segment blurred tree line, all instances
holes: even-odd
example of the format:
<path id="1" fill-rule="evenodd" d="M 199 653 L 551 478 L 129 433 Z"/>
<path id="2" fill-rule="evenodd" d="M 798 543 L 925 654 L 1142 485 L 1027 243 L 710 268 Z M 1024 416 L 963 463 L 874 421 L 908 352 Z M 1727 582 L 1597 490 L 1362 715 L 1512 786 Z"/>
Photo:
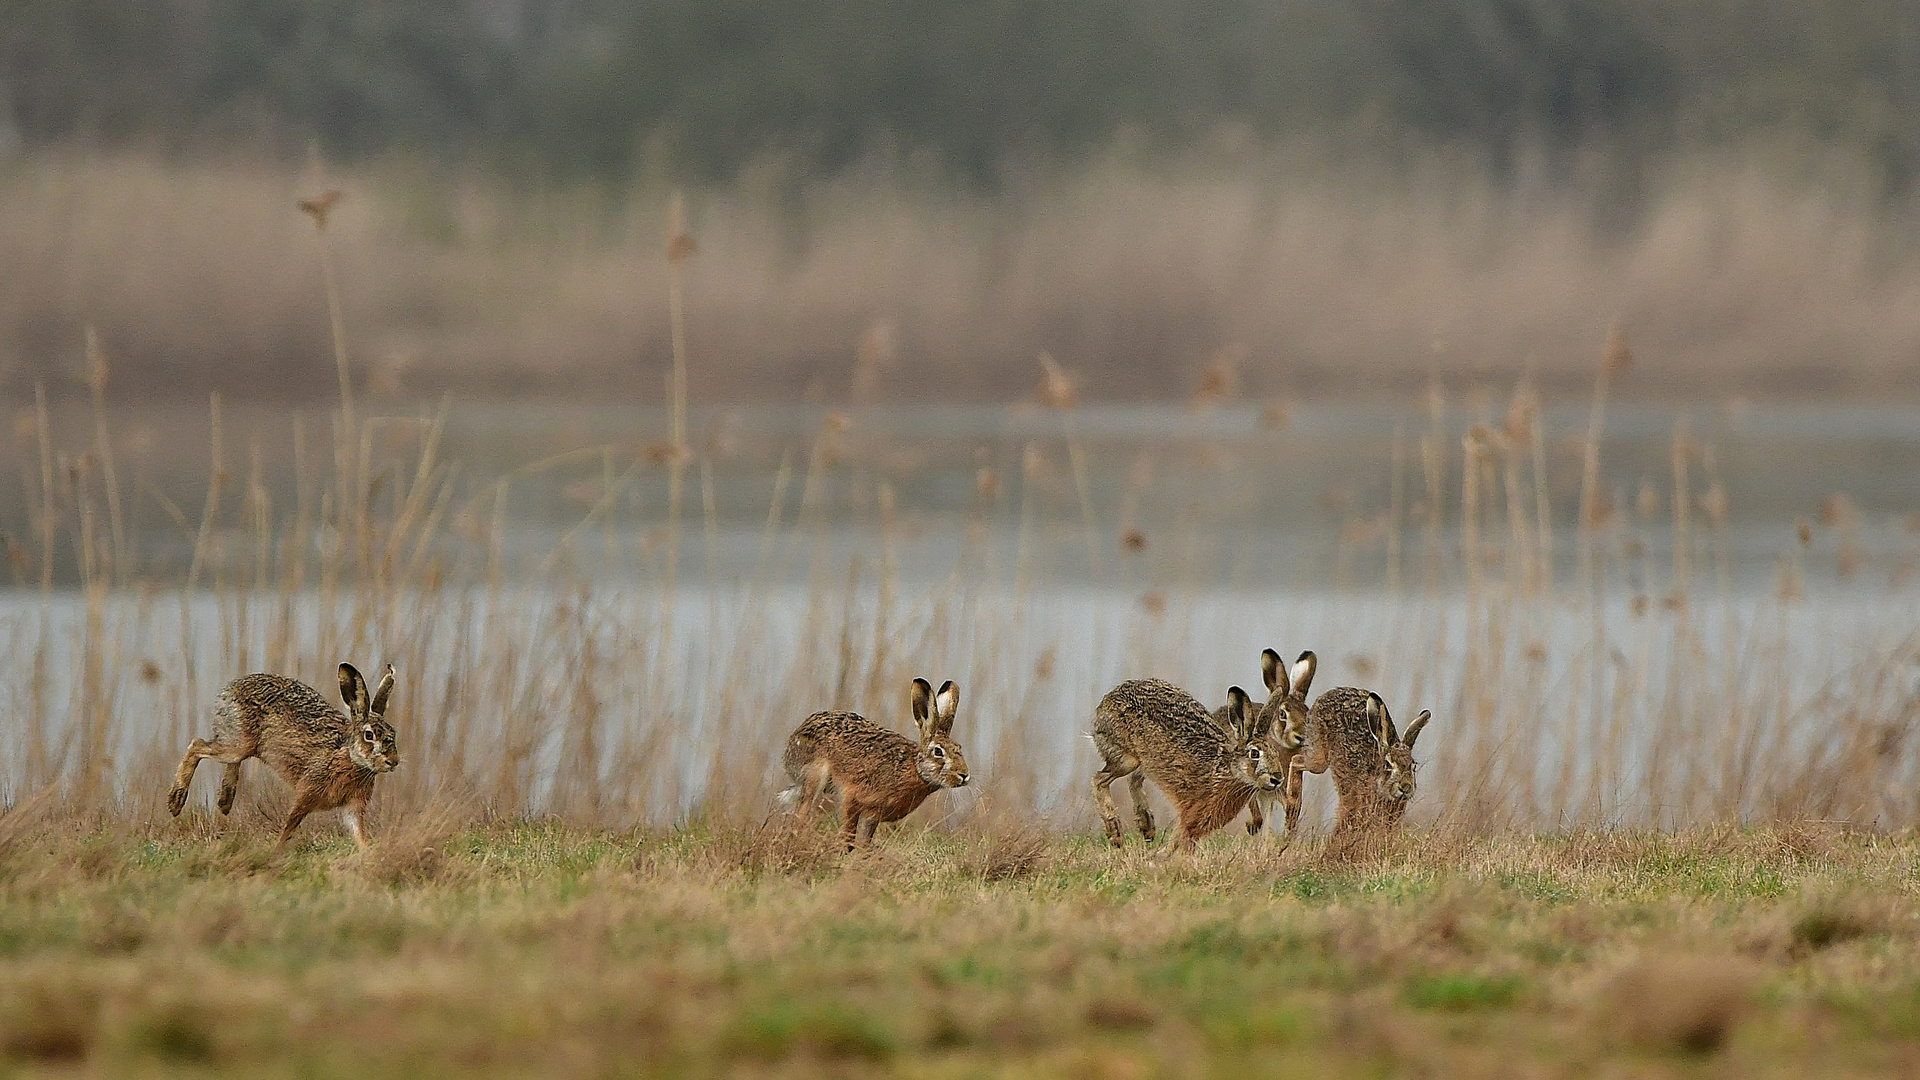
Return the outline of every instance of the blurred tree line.
<path id="1" fill-rule="evenodd" d="M 316 143 L 338 158 L 414 151 L 527 176 L 620 178 L 651 169 L 685 179 L 725 179 L 759 156 L 775 152 L 804 173 L 830 172 L 879 152 L 930 164 L 941 173 L 992 185 L 1012 166 L 1055 160 L 1117 141 L 1180 152 L 1234 131 L 1259 139 L 1328 132 L 1382 149 L 1443 145 L 1477 155 L 1496 174 L 1524 160 L 1570 163 L 1595 146 L 1628 160 L 1675 147 L 1729 144 L 1782 133 L 1838 144 L 1870 159 L 1891 191 L 1909 188 L 1920 165 L 1920 4 L 1904 0 L 890 0 L 0 0 L 0 141 L 21 145 L 136 145 L 172 151 L 238 147 L 286 155 Z"/>

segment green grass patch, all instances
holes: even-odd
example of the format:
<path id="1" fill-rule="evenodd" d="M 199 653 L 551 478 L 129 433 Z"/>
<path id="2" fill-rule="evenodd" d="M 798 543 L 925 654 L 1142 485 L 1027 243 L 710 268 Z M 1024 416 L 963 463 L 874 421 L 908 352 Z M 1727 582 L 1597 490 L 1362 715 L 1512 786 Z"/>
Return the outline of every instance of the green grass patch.
<path id="1" fill-rule="evenodd" d="M 1404 995 L 1407 1003 L 1418 1009 L 1461 1011 L 1507 1007 L 1516 1002 L 1525 985 L 1517 975 L 1490 976 L 1468 973 L 1454 973 L 1416 978 L 1406 983 Z"/>

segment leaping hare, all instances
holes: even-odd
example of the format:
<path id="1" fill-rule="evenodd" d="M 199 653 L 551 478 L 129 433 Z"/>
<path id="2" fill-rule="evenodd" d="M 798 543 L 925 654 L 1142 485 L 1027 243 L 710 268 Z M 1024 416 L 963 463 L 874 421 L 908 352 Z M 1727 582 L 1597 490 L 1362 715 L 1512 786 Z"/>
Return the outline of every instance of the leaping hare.
<path id="1" fill-rule="evenodd" d="M 1090 735 L 1105 765 L 1092 779 L 1092 790 L 1111 845 L 1123 845 L 1123 832 L 1109 786 L 1116 779 L 1128 776 L 1137 827 L 1146 842 L 1155 839 L 1153 818 L 1145 796 L 1145 781 L 1150 778 L 1174 802 L 1179 819 L 1176 847 L 1190 850 L 1199 838 L 1223 826 L 1239 814 L 1256 792 L 1281 787 L 1285 773 L 1273 773 L 1271 763 L 1281 753 L 1261 714 L 1256 715 L 1244 690 L 1230 687 L 1224 725 L 1217 725 L 1201 704 L 1185 691 L 1164 681 L 1152 678 L 1124 682 L 1108 693 L 1098 705 Z"/>
<path id="2" fill-rule="evenodd" d="M 952 681 L 945 682 L 936 696 L 927 680 L 917 678 L 912 682 L 911 708 L 921 736 L 918 746 L 899 734 L 851 712 L 820 712 L 809 717 L 789 736 L 782 763 L 794 786 L 781 793 L 782 802 L 796 804 L 802 817 L 809 813 L 824 791 L 837 791 L 840 799 L 842 838 L 848 850 L 871 844 L 877 825 L 903 819 L 936 790 L 966 786 L 969 777 L 962 750 L 950 735 L 960 694 Z"/>
<path id="3" fill-rule="evenodd" d="M 1259 724 L 1271 733 L 1275 749 L 1269 762 L 1270 772 L 1284 780 L 1289 774 L 1289 764 L 1306 743 L 1310 709 L 1305 698 L 1317 667 L 1317 656 L 1311 651 L 1302 652 L 1289 670 L 1274 649 L 1265 649 L 1261 657 L 1263 679 L 1269 695 L 1265 703 L 1258 706 Z M 1257 836 L 1264 826 L 1266 792 L 1258 792 L 1249 799 L 1247 829 L 1249 835 Z M 1232 732 L 1229 703 L 1212 713 L 1213 720 L 1223 731 Z M 1297 812 L 1288 817 L 1287 837 L 1293 837 L 1292 827 L 1298 816 Z"/>
<path id="4" fill-rule="evenodd" d="M 304 818 L 312 812 L 344 807 L 344 820 L 358 847 L 368 848 L 363 819 L 376 777 L 392 770 L 399 763 L 394 730 L 384 717 L 396 676 L 390 664 L 371 699 L 364 678 L 350 663 L 339 666 L 339 684 L 348 714 L 333 708 L 313 687 L 283 676 L 261 673 L 245 675 L 227 684 L 216 700 L 213 740 L 193 739 L 188 748 L 167 801 L 171 814 L 178 817 L 186 802 L 191 781 L 201 758 L 212 758 L 225 764 L 217 805 L 222 815 L 230 813 L 237 793 L 244 759 L 258 756 L 294 786 L 294 801 L 280 832 L 278 845 L 283 847 Z"/>
<path id="5" fill-rule="evenodd" d="M 1423 710 L 1402 735 L 1397 731 L 1383 700 L 1375 693 L 1351 687 L 1339 687 L 1324 692 L 1312 705 L 1306 749 L 1292 759 L 1284 798 L 1289 836 L 1300 814 L 1303 773 L 1322 773 L 1331 767 L 1339 803 L 1332 837 L 1337 842 L 1355 830 L 1397 828 L 1416 787 L 1412 747 L 1431 715 Z"/>

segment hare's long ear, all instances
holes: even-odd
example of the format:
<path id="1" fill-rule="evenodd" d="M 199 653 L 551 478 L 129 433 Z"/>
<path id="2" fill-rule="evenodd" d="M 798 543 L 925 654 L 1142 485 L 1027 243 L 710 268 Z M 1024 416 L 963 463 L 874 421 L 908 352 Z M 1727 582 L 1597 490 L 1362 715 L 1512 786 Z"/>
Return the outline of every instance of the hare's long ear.
<path id="1" fill-rule="evenodd" d="M 1317 656 L 1311 651 L 1306 651 L 1301 653 L 1294 663 L 1290 675 L 1291 691 L 1293 695 L 1304 699 L 1317 669 Z"/>
<path id="2" fill-rule="evenodd" d="M 1404 735 L 1404 743 L 1411 750 L 1419 734 L 1431 717 L 1430 711 L 1423 710 L 1407 729 Z"/>
<path id="3" fill-rule="evenodd" d="M 388 706 L 389 697 L 395 682 L 395 674 L 394 669 L 390 663 L 386 668 L 380 683 L 374 693 L 368 711 L 371 716 L 384 716 Z"/>
<path id="4" fill-rule="evenodd" d="M 929 707 L 932 695 L 932 687 L 925 679 L 914 678 L 911 688 L 911 711 L 917 727 L 921 733 L 923 741 L 931 735 Z"/>
<path id="5" fill-rule="evenodd" d="M 955 684 L 950 679 L 942 684 L 934 699 L 933 729 L 936 735 L 950 735 L 957 711 L 959 692 Z"/>
<path id="6" fill-rule="evenodd" d="M 1229 725 L 1236 739 L 1241 742 L 1249 741 L 1253 734 L 1251 726 L 1253 722 L 1250 698 L 1240 686 L 1230 686 L 1228 693 L 1228 709 Z"/>
<path id="7" fill-rule="evenodd" d="M 1270 648 L 1263 651 L 1261 658 L 1263 679 L 1269 696 L 1279 695 L 1284 697 L 1289 695 L 1288 676 L 1282 665 L 1280 654 Z"/>
<path id="8" fill-rule="evenodd" d="M 1370 733 L 1376 742 L 1383 746 L 1390 746 L 1394 742 L 1393 725 L 1384 702 L 1377 694 L 1369 693 L 1365 711 Z"/>
<path id="9" fill-rule="evenodd" d="M 351 664 L 342 663 L 339 668 L 339 683 L 343 701 L 352 720 L 361 721 L 366 717 L 368 709 L 368 698 L 365 680 Z"/>

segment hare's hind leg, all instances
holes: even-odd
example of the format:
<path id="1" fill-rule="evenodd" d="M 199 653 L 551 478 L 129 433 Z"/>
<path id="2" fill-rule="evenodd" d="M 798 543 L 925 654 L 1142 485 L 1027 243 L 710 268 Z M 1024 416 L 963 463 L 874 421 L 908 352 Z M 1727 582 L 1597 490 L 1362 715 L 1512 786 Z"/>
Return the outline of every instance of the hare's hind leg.
<path id="1" fill-rule="evenodd" d="M 176 775 L 176 783 L 169 792 L 168 803 L 169 813 L 176 817 L 181 813 L 187 800 L 190 784 L 199 763 L 203 758 L 213 758 L 227 764 L 230 771 L 237 771 L 239 763 L 246 756 L 244 752 L 210 742 L 196 737 L 190 744 Z M 223 783 L 223 799 L 225 799 L 225 787 Z"/>
<path id="2" fill-rule="evenodd" d="M 222 815 L 230 814 L 236 798 L 241 778 L 241 763 L 236 761 L 224 765 L 222 780 L 217 803 L 217 807 Z"/>
<path id="3" fill-rule="evenodd" d="M 325 788 L 323 784 L 315 784 L 304 779 L 296 786 L 294 801 L 283 824 L 276 846 L 276 851 L 284 848 L 292 835 L 307 815 L 318 809 L 324 800 Z"/>
<path id="4" fill-rule="evenodd" d="M 856 832 L 859 827 L 862 808 L 843 785 L 841 791 L 841 841 L 847 851 L 852 852 L 856 846 Z M 871 839 L 870 829 L 866 836 Z"/>
<path id="5" fill-rule="evenodd" d="M 831 784 L 829 763 L 823 760 L 808 764 L 802 769 L 798 784 L 799 798 L 796 808 L 797 816 L 803 821 L 809 820 L 813 811 Z"/>
<path id="6" fill-rule="evenodd" d="M 1136 772 L 1138 761 L 1124 761 L 1119 762 L 1107 761 L 1104 768 L 1092 777 L 1092 792 L 1110 844 L 1118 848 L 1124 843 L 1123 833 L 1117 809 L 1109 789 L 1112 781 Z"/>
<path id="7" fill-rule="evenodd" d="M 1130 797 L 1133 805 L 1136 826 L 1144 841 L 1150 844 L 1156 839 L 1155 823 L 1145 789 L 1146 777 L 1144 773 L 1137 770 L 1128 776 Z"/>

